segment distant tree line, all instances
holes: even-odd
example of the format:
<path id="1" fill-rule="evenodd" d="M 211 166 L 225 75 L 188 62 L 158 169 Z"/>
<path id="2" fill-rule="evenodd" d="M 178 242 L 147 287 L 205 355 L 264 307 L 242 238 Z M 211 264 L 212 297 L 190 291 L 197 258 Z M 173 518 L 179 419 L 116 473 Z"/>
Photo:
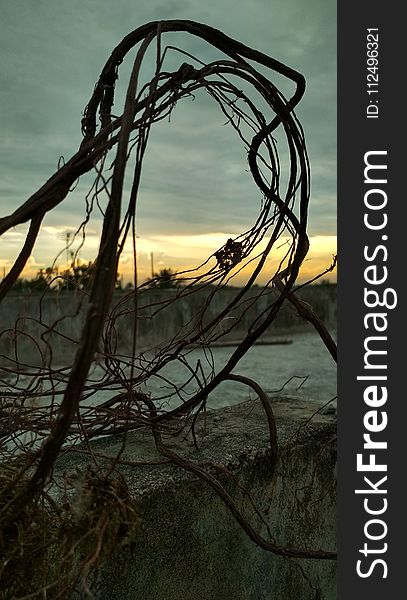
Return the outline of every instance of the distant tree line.
<path id="1" fill-rule="evenodd" d="M 60 271 L 57 267 L 50 267 L 39 269 L 35 277 L 31 279 L 19 278 L 13 286 L 13 291 L 19 293 L 41 293 L 47 290 L 54 292 L 90 291 L 93 280 L 95 269 L 95 262 L 90 261 L 82 264 L 72 263 L 71 268 Z M 154 277 L 146 281 L 146 286 L 150 288 L 167 289 L 176 288 L 180 285 L 177 277 L 176 272 L 169 268 L 163 268 L 158 273 L 154 273 Z M 124 287 L 120 276 L 117 272 L 115 286 L 117 291 L 126 291 L 130 290 L 134 287 L 132 283 L 127 283 Z"/>

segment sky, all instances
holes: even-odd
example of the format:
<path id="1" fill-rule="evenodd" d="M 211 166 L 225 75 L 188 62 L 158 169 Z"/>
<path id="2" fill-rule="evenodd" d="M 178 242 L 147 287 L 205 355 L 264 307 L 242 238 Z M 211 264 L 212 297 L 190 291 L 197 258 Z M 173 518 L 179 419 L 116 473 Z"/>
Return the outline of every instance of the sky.
<path id="1" fill-rule="evenodd" d="M 149 21 L 161 19 L 189 19 L 208 24 L 304 73 L 307 84 L 306 94 L 296 112 L 304 128 L 311 165 L 311 195 L 309 229 L 311 249 L 303 270 L 303 277 L 311 277 L 329 265 L 336 250 L 336 2 L 329 0 L 211 0 L 205 2 L 194 0 L 69 0 L 0 0 L 1 15 L 0 38 L 0 218 L 12 212 L 45 182 L 56 170 L 61 156 L 67 161 L 81 142 L 80 121 L 102 67 L 114 47 L 128 32 Z M 185 100 L 181 110 L 177 105 L 170 122 L 158 123 L 153 130 L 144 166 L 137 223 L 137 245 L 141 278 L 150 275 L 150 253 L 153 252 L 155 270 L 162 268 L 185 269 L 199 263 L 232 237 L 248 229 L 258 213 L 260 198 L 247 170 L 246 154 L 231 128 L 224 126 L 225 119 L 208 96 L 201 94 L 194 102 Z M 76 229 L 82 219 L 88 182 L 85 177 L 62 204 L 47 217 L 24 274 L 29 277 L 50 264 L 64 247 L 65 233 Z M 0 270 L 7 272 L 23 243 L 26 226 L 20 226 L 0 238 Z M 178 43 L 205 61 L 216 57 L 204 42 L 168 33 L 167 43 Z M 86 245 L 80 252 L 82 260 L 94 259 L 102 222 L 96 218 L 90 225 Z M 131 261 L 129 251 L 119 266 L 125 279 Z M 129 67 L 125 63 L 118 83 L 125 87 Z M 67 261 L 63 251 L 58 260 L 62 268 Z M 123 92 L 118 88 L 119 101 Z"/>

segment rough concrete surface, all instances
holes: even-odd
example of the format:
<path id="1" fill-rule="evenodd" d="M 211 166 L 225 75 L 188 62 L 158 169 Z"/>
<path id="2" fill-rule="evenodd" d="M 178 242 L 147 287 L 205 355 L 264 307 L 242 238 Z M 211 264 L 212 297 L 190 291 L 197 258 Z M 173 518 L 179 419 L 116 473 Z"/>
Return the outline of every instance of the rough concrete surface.
<path id="1" fill-rule="evenodd" d="M 98 600 L 332 600 L 336 597 L 335 561 L 307 560 L 296 561 L 277 556 L 256 546 L 244 533 L 227 508 L 211 488 L 194 476 L 172 465 L 137 466 L 121 465 L 120 469 L 125 476 L 132 494 L 137 499 L 143 515 L 143 525 L 131 551 L 127 549 L 101 567 L 92 585 L 92 592 Z M 211 461 L 228 467 L 248 490 L 256 505 L 263 513 L 272 535 L 278 543 L 303 549 L 335 551 L 336 525 L 335 478 L 336 450 L 335 419 L 333 414 L 318 414 L 312 417 L 315 408 L 304 402 L 287 398 L 272 398 L 278 429 L 280 456 L 276 481 L 271 485 L 267 425 L 262 408 L 257 400 L 200 415 L 196 428 L 198 445 L 196 450 L 191 436 L 166 435 L 164 439 L 166 446 L 198 462 Z M 139 431 L 129 435 L 126 448 L 121 457 L 124 461 L 160 458 L 149 434 Z M 268 536 L 266 527 L 252 509 L 248 499 L 243 499 L 235 483 L 226 482 L 223 476 L 222 481 L 244 509 L 251 523 L 264 537 Z M 57 468 L 59 473 L 85 467 L 87 456 L 70 450 L 60 458 Z M 94 453 L 115 455 L 121 447 L 121 436 L 96 440 L 92 445 Z"/>

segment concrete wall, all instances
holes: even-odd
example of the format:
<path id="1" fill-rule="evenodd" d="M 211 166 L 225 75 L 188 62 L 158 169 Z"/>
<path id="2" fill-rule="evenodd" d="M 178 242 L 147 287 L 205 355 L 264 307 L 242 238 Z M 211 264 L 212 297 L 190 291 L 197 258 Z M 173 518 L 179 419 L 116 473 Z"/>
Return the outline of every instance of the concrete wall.
<path id="1" fill-rule="evenodd" d="M 22 363 L 41 364 L 43 356 L 52 352 L 54 364 L 66 363 L 72 359 L 86 314 L 86 297 L 68 293 L 49 293 L 44 297 L 33 295 L 9 295 L 0 306 L 0 364 L 7 362 L 4 357 L 14 356 L 17 341 L 18 358 Z M 161 302 L 169 297 L 176 297 L 176 290 L 149 290 L 139 294 L 137 328 L 138 347 L 145 348 L 160 345 L 176 336 L 180 330 L 186 335 L 191 335 L 208 297 L 208 291 L 201 291 L 180 299 L 163 309 Z M 112 340 L 120 352 L 130 353 L 135 322 L 133 297 L 117 294 L 113 300 L 118 314 Z M 336 325 L 336 284 L 309 286 L 298 292 L 299 296 L 311 304 L 329 328 L 334 329 Z M 232 339 L 242 339 L 253 321 L 273 300 L 274 296 L 268 293 L 262 295 L 252 307 L 248 304 L 231 312 L 219 328 L 224 330 L 237 321 L 237 325 L 227 336 Z M 283 335 L 288 331 L 302 330 L 311 327 L 298 316 L 291 306 L 286 303 L 281 310 L 275 323 L 266 336 Z M 239 290 L 235 288 L 225 288 L 217 292 L 203 315 L 203 323 L 208 322 L 230 303 Z M 248 294 L 251 298 L 261 292 L 263 288 L 255 288 Z M 52 328 L 59 333 L 50 333 Z"/>
<path id="2" fill-rule="evenodd" d="M 307 560 L 296 561 L 276 556 L 256 546 L 241 529 L 217 495 L 204 483 L 182 470 L 169 465 L 141 467 L 119 466 L 143 513 L 143 526 L 130 551 L 125 550 L 101 567 L 90 587 L 97 600 L 334 600 L 336 596 L 335 561 Z M 232 469 L 235 476 L 249 491 L 256 504 L 262 511 L 273 535 L 279 544 L 306 549 L 334 551 L 336 534 L 335 471 L 336 454 L 335 437 L 335 423 L 332 416 L 320 415 L 307 424 L 313 410 L 303 402 L 273 399 L 277 421 L 281 456 L 275 485 L 271 484 L 266 421 L 256 401 L 209 413 L 205 430 L 201 419 L 197 426 L 199 450 L 194 449 L 191 439 L 184 442 L 169 435 L 165 441 L 171 448 L 197 461 L 211 460 Z M 134 433 L 129 436 L 122 460 L 157 457 L 148 434 Z M 81 454 L 68 453 L 60 459 L 57 471 L 85 468 L 86 461 Z M 93 442 L 93 450 L 114 456 L 119 450 L 121 442 L 118 437 Z M 240 497 L 239 503 L 255 528 L 267 537 L 267 530 L 250 507 L 250 503 Z M 239 499 L 237 485 L 224 482 L 233 496 Z"/>

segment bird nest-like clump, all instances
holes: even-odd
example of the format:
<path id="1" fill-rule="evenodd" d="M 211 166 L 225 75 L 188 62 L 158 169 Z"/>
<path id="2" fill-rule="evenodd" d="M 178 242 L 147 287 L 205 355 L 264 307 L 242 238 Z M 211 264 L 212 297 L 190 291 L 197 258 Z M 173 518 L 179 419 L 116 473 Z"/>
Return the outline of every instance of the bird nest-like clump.
<path id="1" fill-rule="evenodd" d="M 121 548 L 130 544 L 138 532 L 141 522 L 140 512 L 130 496 L 124 481 L 119 477 L 101 478 L 89 470 L 65 478 L 65 491 L 63 501 L 56 504 L 50 496 L 45 494 L 35 501 L 28 503 L 19 511 L 17 520 L 8 518 L 7 506 L 17 497 L 20 487 L 27 485 L 27 476 L 12 465 L 2 465 L 0 472 L 0 512 L 1 516 L 0 539 L 0 575 L 2 583 L 2 596 L 5 600 L 41 597 L 62 598 L 82 580 L 83 589 L 88 589 L 87 580 L 95 568 Z"/>

